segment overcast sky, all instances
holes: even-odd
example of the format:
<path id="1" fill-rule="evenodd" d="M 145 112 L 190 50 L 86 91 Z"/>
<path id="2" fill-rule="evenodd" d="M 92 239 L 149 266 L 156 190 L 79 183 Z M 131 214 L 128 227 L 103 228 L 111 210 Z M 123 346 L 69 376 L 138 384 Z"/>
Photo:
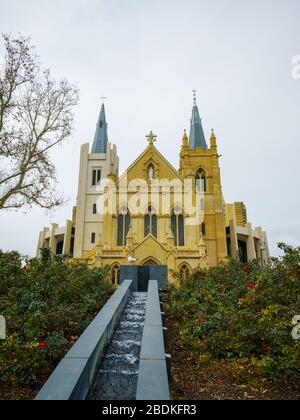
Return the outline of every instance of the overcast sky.
<path id="1" fill-rule="evenodd" d="M 63 224 L 71 215 L 71 210 L 76 201 L 80 144 L 92 141 L 103 94 L 108 97 L 106 104 L 109 140 L 117 145 L 120 158 L 120 171 L 124 170 L 146 146 L 145 136 L 151 128 L 158 136 L 157 147 L 177 169 L 183 129 L 188 128 L 192 105 L 192 90 L 197 89 L 198 105 L 207 139 L 211 128 L 215 129 L 219 150 L 223 190 L 226 202 L 243 201 L 247 205 L 248 219 L 256 226 L 261 226 L 267 231 L 272 254 L 278 254 L 276 242 L 281 241 L 300 246 L 299 141 L 300 81 L 292 77 L 292 58 L 300 54 L 300 0 L 53 0 L 0 0 L 0 31 L 30 35 L 43 64 L 51 68 L 54 77 L 65 77 L 80 88 L 80 104 L 76 110 L 76 123 L 74 133 L 67 143 L 53 153 L 59 177 L 59 188 L 69 200 L 68 204 L 51 216 L 36 208 L 25 213 L 0 211 L 0 246 L 3 250 L 16 249 L 25 254 L 34 255 L 39 230 L 53 221 Z"/>

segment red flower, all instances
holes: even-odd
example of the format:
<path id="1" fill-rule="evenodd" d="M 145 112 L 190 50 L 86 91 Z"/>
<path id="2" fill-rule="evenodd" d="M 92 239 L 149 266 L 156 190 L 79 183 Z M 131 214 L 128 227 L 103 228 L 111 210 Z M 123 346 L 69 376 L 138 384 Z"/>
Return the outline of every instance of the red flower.
<path id="1" fill-rule="evenodd" d="M 264 353 L 268 353 L 270 350 L 270 348 L 268 344 L 264 343 L 263 345 L 263 349 Z"/>
<path id="2" fill-rule="evenodd" d="M 248 289 L 254 289 L 255 285 L 253 282 L 250 282 L 248 285 Z"/>
<path id="3" fill-rule="evenodd" d="M 250 271 L 249 267 L 248 266 L 244 266 L 241 271 L 248 274 Z"/>
<path id="4" fill-rule="evenodd" d="M 205 318 L 201 316 L 197 319 L 197 323 L 200 324 L 204 324 L 206 322 L 206 318 Z"/>
<path id="5" fill-rule="evenodd" d="M 38 347 L 41 348 L 45 348 L 46 347 L 46 343 L 44 341 L 40 341 L 39 343 L 38 341 Z"/>

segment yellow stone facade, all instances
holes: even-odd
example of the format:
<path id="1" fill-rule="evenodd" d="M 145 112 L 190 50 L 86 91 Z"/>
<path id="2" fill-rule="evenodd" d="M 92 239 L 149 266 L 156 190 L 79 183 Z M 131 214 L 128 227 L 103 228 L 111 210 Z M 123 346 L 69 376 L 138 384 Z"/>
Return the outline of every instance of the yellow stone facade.
<path id="1" fill-rule="evenodd" d="M 120 265 L 168 265 L 168 282 L 176 282 L 178 278 L 175 273 L 184 277 L 196 267 L 213 267 L 242 251 L 244 260 L 258 259 L 264 262 L 269 256 L 267 237 L 261 228 L 252 229 L 251 224 L 247 222 L 246 210 L 243 203 L 226 204 L 223 196 L 216 136 L 212 130 L 208 149 L 199 147 L 194 150 L 190 149 L 188 135 L 184 132 L 179 153 L 179 170 L 175 169 L 159 151 L 154 143 L 156 139 L 152 132 L 147 137 L 149 144 L 122 176 L 118 176 L 118 160 L 116 148 L 109 145 L 109 154 L 98 155 L 88 153 L 88 144 L 82 146 L 77 204 L 73 212 L 72 220 L 68 221 L 65 228 L 60 228 L 54 224 L 51 229 L 45 228 L 40 233 L 38 245 L 38 256 L 40 246 L 44 245 L 49 246 L 56 253 L 61 249 L 70 251 L 76 261 L 93 266 L 110 266 L 112 281 L 118 283 L 119 269 Z M 96 161 L 96 167 L 103 167 L 107 178 L 113 187 L 92 188 L 90 174 L 93 169 L 93 161 Z M 98 211 L 97 215 L 90 214 L 92 206 L 100 197 L 108 197 L 110 188 L 114 190 L 114 211 Z M 188 201 L 194 207 L 201 207 L 201 220 L 196 223 L 191 220 L 194 216 L 185 211 L 185 205 Z M 64 243 L 57 249 L 59 239 Z M 199 184 L 201 189 L 201 194 L 197 195 Z"/>

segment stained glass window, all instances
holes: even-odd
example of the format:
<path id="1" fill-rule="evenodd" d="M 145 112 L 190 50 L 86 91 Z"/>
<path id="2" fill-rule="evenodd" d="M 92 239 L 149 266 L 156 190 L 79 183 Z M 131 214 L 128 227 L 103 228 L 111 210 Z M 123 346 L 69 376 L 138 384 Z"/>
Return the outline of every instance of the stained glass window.
<path id="1" fill-rule="evenodd" d="M 156 239 L 157 237 L 157 216 L 156 214 L 152 214 L 152 221 L 151 226 L 152 234 Z"/>
<path id="2" fill-rule="evenodd" d="M 157 216 L 150 206 L 148 209 L 148 213 L 145 215 L 144 220 L 144 235 L 145 237 L 149 235 L 151 233 L 156 239 L 157 237 Z"/>
<path id="3" fill-rule="evenodd" d="M 174 210 L 171 216 L 171 226 L 172 232 L 174 236 L 174 245 L 177 246 L 184 246 L 184 241 L 185 243 L 184 236 L 184 218 L 181 211 L 180 213 L 179 213 L 177 208 L 175 212 Z"/>
<path id="4" fill-rule="evenodd" d="M 178 215 L 178 246 L 184 246 L 184 219 L 182 214 Z"/>
<path id="5" fill-rule="evenodd" d="M 197 173 L 195 178 L 196 182 L 196 187 L 198 192 L 207 192 L 207 182 L 205 174 L 203 170 L 201 168 Z"/>
<path id="6" fill-rule="evenodd" d="M 202 223 L 201 226 L 201 232 L 203 236 L 206 234 L 206 227 L 205 223 Z"/>
<path id="7" fill-rule="evenodd" d="M 118 231 L 117 244 L 118 246 L 122 246 L 123 244 L 123 218 L 124 218 L 122 214 L 121 213 L 118 217 Z"/>
<path id="8" fill-rule="evenodd" d="M 173 213 L 171 217 L 171 227 L 174 238 L 174 245 L 177 246 L 177 216 Z"/>
<path id="9" fill-rule="evenodd" d="M 145 237 L 149 235 L 150 233 L 150 215 L 148 214 L 146 214 L 144 218 L 144 235 Z"/>
<path id="10" fill-rule="evenodd" d="M 126 237 L 128 233 L 130 226 L 130 220 L 131 222 L 129 211 L 125 212 L 123 208 L 122 211 L 119 215 L 118 218 L 117 243 L 118 246 L 125 246 L 126 244 Z"/>
<path id="11" fill-rule="evenodd" d="M 101 169 L 93 169 L 92 172 L 92 186 L 95 186 L 100 184 L 101 178 Z"/>

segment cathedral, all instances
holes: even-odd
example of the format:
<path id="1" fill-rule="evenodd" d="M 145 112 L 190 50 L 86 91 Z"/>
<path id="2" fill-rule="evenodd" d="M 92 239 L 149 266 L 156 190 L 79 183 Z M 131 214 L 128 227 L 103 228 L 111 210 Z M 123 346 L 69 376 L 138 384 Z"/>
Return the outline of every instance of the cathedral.
<path id="1" fill-rule="evenodd" d="M 48 246 L 54 254 L 68 254 L 76 261 L 92 267 L 99 266 L 109 266 L 112 283 L 119 284 L 120 265 L 134 265 L 143 266 L 162 265 L 167 266 L 169 283 L 175 283 L 180 277 L 184 279 L 197 267 L 213 267 L 233 256 L 239 257 L 242 262 L 258 259 L 262 265 L 270 257 L 266 233 L 259 227 L 253 228 L 247 218 L 246 207 L 242 202 L 226 203 L 223 197 L 217 140 L 213 130 L 207 143 L 194 93 L 189 135 L 184 131 L 179 151 L 179 168 L 177 169 L 161 154 L 156 146 L 157 137 L 151 132 L 146 136 L 147 142 L 146 147 L 123 174 L 119 175 L 119 159 L 116 146 L 109 142 L 107 123 L 104 104 L 102 104 L 91 149 L 88 142 L 81 146 L 77 200 L 70 219 L 61 227 L 54 223 L 50 227 L 45 227 L 39 234 L 37 253 L 39 258 L 41 246 Z"/>

